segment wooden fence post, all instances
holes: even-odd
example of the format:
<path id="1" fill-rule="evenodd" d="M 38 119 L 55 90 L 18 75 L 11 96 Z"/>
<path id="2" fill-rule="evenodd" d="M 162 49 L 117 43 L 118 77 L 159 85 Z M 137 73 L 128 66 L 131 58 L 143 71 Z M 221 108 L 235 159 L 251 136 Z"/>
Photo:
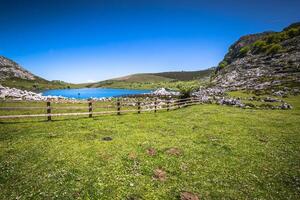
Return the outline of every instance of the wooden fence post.
<path id="1" fill-rule="evenodd" d="M 141 105 L 140 107 L 141 104 L 139 100 L 137 103 L 138 114 L 139 114 L 141 113 L 140 109 L 141 111 Z"/>
<path id="2" fill-rule="evenodd" d="M 89 118 L 92 118 L 92 101 L 89 101 L 88 104 Z"/>
<path id="3" fill-rule="evenodd" d="M 169 104 L 170 102 L 168 98 L 167 103 L 167 111 L 169 111 Z"/>
<path id="4" fill-rule="evenodd" d="M 50 101 L 47 101 L 47 111 L 48 117 L 47 115 L 48 121 L 51 121 L 51 105 Z"/>
<path id="5" fill-rule="evenodd" d="M 155 97 L 154 106 L 154 111 L 156 114 L 157 110 L 157 99 Z"/>
<path id="6" fill-rule="evenodd" d="M 117 99 L 117 115 L 120 115 L 120 111 L 121 107 L 120 101 L 121 100 Z"/>
<path id="7" fill-rule="evenodd" d="M 181 100 L 180 98 L 177 102 L 178 110 L 180 108 Z"/>

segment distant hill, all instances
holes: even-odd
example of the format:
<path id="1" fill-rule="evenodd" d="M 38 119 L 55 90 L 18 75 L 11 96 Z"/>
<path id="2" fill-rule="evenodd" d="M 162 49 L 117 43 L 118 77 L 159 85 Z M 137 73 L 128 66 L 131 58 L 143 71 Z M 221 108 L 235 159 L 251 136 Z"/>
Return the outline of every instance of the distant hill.
<path id="1" fill-rule="evenodd" d="M 225 56 L 223 60 L 216 69 L 214 74 L 212 77 L 212 83 L 225 88 L 237 90 L 239 89 L 260 90 L 280 90 L 286 88 L 300 88 L 300 23 L 295 23 L 280 31 L 282 32 L 267 32 L 256 34 L 247 35 L 242 37 L 232 45 L 230 47 L 228 52 Z"/>
<path id="2" fill-rule="evenodd" d="M 66 83 L 62 81 L 49 81 L 33 74 L 25 69 L 17 63 L 10 59 L 3 56 L 0 56 L 0 84 L 4 86 L 17 88 L 20 89 L 24 89 L 33 91 L 37 91 L 47 89 L 62 88 L 75 87 L 75 85 L 73 84 Z"/>
<path id="3" fill-rule="evenodd" d="M 117 81 L 134 82 L 152 82 L 169 81 L 173 79 L 167 77 L 161 76 L 154 74 L 140 73 L 142 74 L 135 74 L 122 77 L 112 79 L 110 80 Z"/>
<path id="4" fill-rule="evenodd" d="M 133 84 L 137 85 L 141 84 L 148 85 L 151 89 L 151 84 L 156 86 L 163 82 L 189 81 L 198 80 L 208 80 L 210 76 L 210 74 L 216 69 L 212 68 L 208 68 L 210 69 L 195 71 L 177 71 L 171 72 L 149 73 L 145 73 L 135 74 L 117 78 L 107 80 L 89 84 L 85 84 L 85 86 L 90 87 L 114 87 L 119 88 L 134 87 Z"/>

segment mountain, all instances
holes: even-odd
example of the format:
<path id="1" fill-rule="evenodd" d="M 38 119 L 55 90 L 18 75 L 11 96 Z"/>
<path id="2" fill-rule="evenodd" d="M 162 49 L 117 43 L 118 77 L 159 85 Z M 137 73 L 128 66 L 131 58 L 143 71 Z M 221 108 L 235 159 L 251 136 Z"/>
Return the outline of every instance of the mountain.
<path id="1" fill-rule="evenodd" d="M 8 80 L 14 78 L 18 79 L 29 80 L 33 81 L 34 80 L 39 79 L 39 77 L 38 77 L 21 67 L 20 65 L 13 61 L 9 59 L 2 56 L 0 56 L 0 81 Z"/>
<path id="2" fill-rule="evenodd" d="M 270 90 L 268 89 L 278 90 L 284 88 L 300 88 L 300 23 L 295 23 L 278 32 L 267 32 L 243 36 L 230 47 L 228 52 L 218 66 L 211 78 L 211 82 L 215 85 L 234 90 L 240 89 L 259 90 Z"/>
<path id="3" fill-rule="evenodd" d="M 72 87 L 76 86 L 74 84 L 64 83 L 66 82 L 60 81 L 49 81 L 33 74 L 25 69 L 17 63 L 12 60 L 7 58 L 3 56 L 0 56 L 0 84 L 7 87 L 12 87 L 20 89 L 24 89 L 34 91 L 38 91 L 46 89 L 65 88 Z"/>
<path id="4" fill-rule="evenodd" d="M 150 88 L 159 87 L 164 87 L 164 85 L 168 85 L 166 83 L 172 82 L 183 81 L 204 80 L 208 80 L 211 74 L 216 69 L 212 68 L 209 68 L 209 69 L 197 71 L 178 71 L 170 72 L 150 73 L 146 73 L 134 74 L 122 77 L 107 80 L 89 84 L 86 84 L 87 87 L 102 87 L 131 88 L 139 87 L 142 83 L 142 87 Z M 166 84 L 161 84 L 164 83 Z"/>

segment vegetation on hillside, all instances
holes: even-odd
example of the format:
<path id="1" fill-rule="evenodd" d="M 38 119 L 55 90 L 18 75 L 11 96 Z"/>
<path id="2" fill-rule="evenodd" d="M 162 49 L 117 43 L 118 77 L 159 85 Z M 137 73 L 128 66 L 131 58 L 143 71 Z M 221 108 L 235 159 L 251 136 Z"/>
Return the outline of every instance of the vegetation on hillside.
<path id="1" fill-rule="evenodd" d="M 195 71 L 187 72 L 189 71 L 175 72 L 168 72 L 148 74 L 136 74 L 109 80 L 89 84 L 85 84 L 86 87 L 93 87 L 91 88 L 99 87 L 115 88 L 138 89 L 156 89 L 161 87 L 170 89 L 175 90 L 179 90 L 183 85 L 187 87 L 194 85 L 200 86 L 201 85 L 207 84 L 211 72 L 213 72 L 213 68 L 208 69 L 200 71 Z"/>
<path id="2" fill-rule="evenodd" d="M 256 55 L 257 54 L 272 55 L 277 53 L 286 51 L 286 49 L 282 46 L 282 42 L 300 35 L 300 23 L 295 23 L 281 31 L 282 32 L 270 32 L 266 33 L 259 39 L 256 40 L 251 43 L 244 46 L 240 46 L 238 52 L 233 55 L 233 56 L 237 58 L 241 58 L 246 56 L 250 54 Z M 224 68 L 229 64 L 230 64 L 230 61 L 225 57 L 223 61 L 220 62 L 216 70 L 214 71 L 216 72 Z M 254 37 L 254 35 L 250 35 L 248 36 L 244 36 L 247 37 Z M 228 50 L 231 51 L 231 49 Z"/>
<path id="3" fill-rule="evenodd" d="M 286 40 L 300 35 L 300 26 L 296 27 L 288 28 L 281 32 L 277 32 L 271 33 L 265 36 L 263 39 L 255 41 L 255 42 L 249 45 L 245 46 L 240 49 L 239 56 L 241 57 L 245 56 L 249 51 L 253 54 L 257 54 L 264 53 L 268 55 L 271 55 L 277 53 L 281 51 L 284 51 L 284 49 L 280 43 Z"/>
<path id="4" fill-rule="evenodd" d="M 214 70 L 214 68 L 209 68 L 209 69 L 197 71 L 187 71 L 169 72 L 155 73 L 154 75 L 160 76 L 176 80 L 183 81 L 198 80 L 203 79 L 207 79 Z"/>

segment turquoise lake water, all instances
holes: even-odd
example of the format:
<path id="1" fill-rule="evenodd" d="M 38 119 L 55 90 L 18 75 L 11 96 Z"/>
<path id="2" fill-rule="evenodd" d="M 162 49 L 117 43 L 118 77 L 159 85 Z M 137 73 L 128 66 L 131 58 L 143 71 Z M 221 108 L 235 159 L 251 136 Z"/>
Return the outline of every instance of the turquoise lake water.
<path id="1" fill-rule="evenodd" d="M 41 93 L 45 96 L 49 96 L 47 95 L 54 96 L 61 96 L 69 98 L 84 99 L 92 98 L 113 97 L 117 97 L 122 96 L 140 94 L 149 93 L 152 91 L 150 90 L 141 90 L 125 89 L 121 89 L 101 88 L 83 88 L 79 89 L 63 89 L 47 90 Z"/>

